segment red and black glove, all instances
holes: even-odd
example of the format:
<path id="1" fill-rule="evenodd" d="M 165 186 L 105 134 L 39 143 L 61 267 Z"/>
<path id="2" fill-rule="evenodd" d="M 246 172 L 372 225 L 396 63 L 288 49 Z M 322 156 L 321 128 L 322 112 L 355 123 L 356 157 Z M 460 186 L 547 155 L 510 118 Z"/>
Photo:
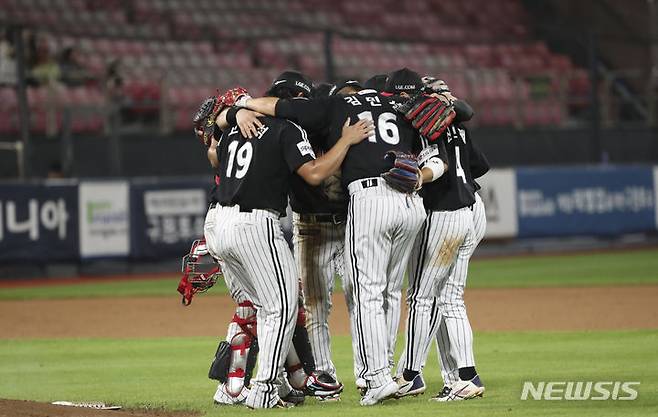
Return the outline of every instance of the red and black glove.
<path id="1" fill-rule="evenodd" d="M 452 122 L 455 117 L 454 105 L 451 100 L 446 97 L 439 94 L 433 94 L 419 93 L 410 98 L 407 102 L 397 107 L 397 111 L 403 114 L 406 120 L 408 120 L 419 133 L 431 141 L 438 139 L 445 130 Z"/>

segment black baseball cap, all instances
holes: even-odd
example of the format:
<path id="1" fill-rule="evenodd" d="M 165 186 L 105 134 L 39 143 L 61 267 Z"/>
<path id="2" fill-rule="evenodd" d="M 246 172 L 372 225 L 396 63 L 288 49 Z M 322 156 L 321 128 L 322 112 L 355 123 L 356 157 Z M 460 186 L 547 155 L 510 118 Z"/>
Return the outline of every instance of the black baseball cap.
<path id="1" fill-rule="evenodd" d="M 384 91 L 385 86 L 388 79 L 388 74 L 376 74 L 364 82 L 364 87 L 368 89 L 373 89 L 379 92 Z"/>
<path id="2" fill-rule="evenodd" d="M 338 94 L 340 90 L 347 87 L 351 87 L 356 89 L 359 90 L 363 89 L 363 87 L 361 83 L 357 80 L 353 79 L 344 79 L 336 84 L 330 91 L 328 94 L 332 96 Z"/>
<path id="3" fill-rule="evenodd" d="M 314 92 L 313 97 L 318 98 L 323 97 L 327 97 L 329 96 L 331 91 L 334 87 L 334 85 L 329 83 L 320 83 L 314 87 Z"/>
<path id="4" fill-rule="evenodd" d="M 296 71 L 285 71 L 278 76 L 277 76 L 268 90 L 265 94 L 270 96 L 278 87 L 285 87 L 296 93 L 300 93 L 309 98 L 313 93 L 311 80 L 300 72 Z"/>
<path id="5" fill-rule="evenodd" d="M 406 67 L 388 74 L 390 75 L 385 85 L 384 91 L 394 94 L 407 93 L 412 95 L 421 91 L 424 85 L 420 76 L 417 72 L 411 70 Z"/>

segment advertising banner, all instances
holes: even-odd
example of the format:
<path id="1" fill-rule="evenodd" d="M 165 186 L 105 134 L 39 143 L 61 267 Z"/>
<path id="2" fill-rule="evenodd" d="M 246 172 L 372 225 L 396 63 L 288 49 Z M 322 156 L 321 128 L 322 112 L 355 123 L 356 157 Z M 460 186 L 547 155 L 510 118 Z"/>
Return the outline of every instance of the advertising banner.
<path id="1" fill-rule="evenodd" d="M 656 223 L 653 170 L 649 167 L 609 167 L 548 168 L 517 168 L 519 237 L 528 237 L 580 235 L 612 235 L 653 230 Z"/>
<path id="2" fill-rule="evenodd" d="M 479 193 L 484 202 L 487 220 L 487 225 L 485 237 L 494 238 L 504 238 L 515 237 L 518 232 L 518 223 L 516 199 L 516 176 L 513 169 L 493 169 L 481 178 L 477 180 L 482 188 Z"/>
<path id="3" fill-rule="evenodd" d="M 202 181 L 188 182 L 183 183 L 179 182 L 172 183 L 146 184 L 133 183 L 132 190 L 133 203 L 132 207 L 133 229 L 132 241 L 134 246 L 133 255 L 137 257 L 155 258 L 161 256 L 182 256 L 188 251 L 193 240 L 203 237 L 203 226 L 208 206 L 208 198 L 209 182 Z"/>
<path id="4" fill-rule="evenodd" d="M 0 184 L 0 261 L 26 261 L 36 263 L 58 260 L 75 260 L 78 256 L 78 230 L 77 226 L 78 206 L 77 184 L 55 184 L 49 182 L 42 184 Z"/>
<path id="5" fill-rule="evenodd" d="M 80 254 L 81 258 L 127 256 L 130 252 L 129 184 L 125 181 L 111 181 L 106 182 L 96 181 L 85 181 L 80 184 L 79 191 L 79 220 L 80 242 Z"/>

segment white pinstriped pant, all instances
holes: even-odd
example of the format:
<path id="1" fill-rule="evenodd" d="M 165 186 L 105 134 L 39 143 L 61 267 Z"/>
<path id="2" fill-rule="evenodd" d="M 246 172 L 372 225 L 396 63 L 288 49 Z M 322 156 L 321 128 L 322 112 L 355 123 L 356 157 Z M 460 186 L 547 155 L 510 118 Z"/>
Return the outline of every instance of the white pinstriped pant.
<path id="1" fill-rule="evenodd" d="M 391 370 L 400 317 L 401 288 L 405 269 L 414 239 L 424 220 L 425 214 L 421 198 L 415 194 L 407 195 L 394 190 L 380 178 L 354 181 L 349 186 L 350 200 L 345 240 L 345 270 L 353 296 L 354 303 L 351 319 L 355 365 L 355 376 L 365 380 L 369 388 L 375 388 L 392 381 Z M 378 185 L 363 188 L 368 181 Z"/>
<path id="2" fill-rule="evenodd" d="M 208 218 L 205 225 L 205 236 L 211 254 L 217 258 L 221 258 L 230 277 L 237 282 L 257 310 L 259 349 L 259 363 L 256 377 L 252 379 L 252 387 L 244 404 L 254 408 L 270 408 L 279 400 L 278 390 L 286 356 L 290 348 L 297 311 L 298 290 L 297 273 L 293 257 L 281 230 L 278 214 L 263 210 L 255 210 L 249 213 L 239 211 L 238 206 L 233 207 L 221 207 L 216 210 L 214 222 Z"/>
<path id="3" fill-rule="evenodd" d="M 219 259 L 219 263 L 221 268 L 223 277 L 232 299 L 238 304 L 244 301 L 249 301 L 246 295 L 240 285 L 231 275 L 228 271 L 223 260 Z M 210 238 L 215 235 L 213 230 L 216 222 L 216 216 L 221 206 L 217 205 L 209 209 L 206 215 L 204 223 L 204 238 L 208 241 L 210 234 L 214 234 Z M 230 342 L 233 336 L 241 331 L 240 327 L 232 321 L 229 324 L 226 340 Z M 214 259 L 218 259 L 216 255 Z M 241 307 L 237 307 L 239 310 Z"/>
<path id="4" fill-rule="evenodd" d="M 398 364 L 398 375 L 405 369 L 416 371 L 421 371 L 425 363 L 429 347 L 434 336 L 432 322 L 435 312 L 435 300 L 448 284 L 450 273 L 461 249 L 473 232 L 473 222 L 472 211 L 468 206 L 454 211 L 430 211 L 426 220 L 415 241 L 409 264 L 409 287 L 407 291 L 407 303 L 409 307 L 407 319 L 405 348 Z"/>
<path id="5" fill-rule="evenodd" d="M 466 283 L 468 263 L 478 244 L 483 238 L 486 228 L 486 217 L 483 202 L 477 193 L 472 211 L 466 208 L 453 212 L 435 212 L 431 214 L 432 222 L 443 227 L 436 231 L 449 239 L 458 238 L 463 227 L 458 227 L 459 222 L 466 224 L 471 223 L 472 227 L 465 235 L 462 243 L 459 247 L 443 284 L 435 289 L 437 297 L 427 298 L 427 291 L 417 291 L 415 304 L 411 303 L 407 326 L 407 342 L 398 365 L 398 374 L 405 369 L 420 371 L 424 367 L 432 340 L 436 335 L 439 358 L 445 385 L 449 385 L 459 380 L 458 369 L 475 365 L 472 332 L 463 301 L 463 294 Z M 452 221 L 439 221 L 443 215 L 452 217 Z M 414 254 L 419 256 L 420 245 L 414 247 Z M 411 283 L 407 299 L 413 298 Z M 421 232 L 429 233 L 427 227 L 429 218 Z M 434 272 L 445 273 L 445 269 L 442 268 Z M 413 265 L 410 269 L 410 282 L 413 277 L 411 276 Z M 415 315 L 416 320 L 410 320 Z M 422 239 L 420 235 L 417 243 Z M 430 312 L 427 316 L 428 306 Z M 415 324 L 415 329 L 410 327 Z"/>
<path id="6" fill-rule="evenodd" d="M 475 366 L 472 330 L 467 314 L 463 298 L 463 294 L 466 284 L 469 261 L 478 245 L 483 238 L 486 230 L 486 216 L 484 204 L 480 196 L 476 192 L 473 210 L 473 233 L 460 251 L 448 281 L 445 291 L 439 294 L 439 298 L 435 304 L 435 316 L 441 315 L 438 325 L 438 329 L 432 328 L 432 333 L 436 332 L 437 348 L 444 385 L 449 385 L 459 380 L 458 368 Z M 434 320 L 434 328 L 437 320 Z"/>
<path id="7" fill-rule="evenodd" d="M 293 214 L 293 232 L 294 254 L 304 293 L 304 301 L 306 313 L 306 325 L 317 371 L 328 372 L 332 377 L 337 378 L 336 369 L 331 358 L 330 335 L 328 320 L 332 307 L 332 296 L 336 273 L 343 275 L 342 266 L 344 254 L 345 230 L 345 223 L 337 224 L 326 222 L 302 222 L 298 213 Z M 351 297 L 349 291 L 344 291 L 349 309 Z M 346 280 L 342 279 L 344 290 Z"/>

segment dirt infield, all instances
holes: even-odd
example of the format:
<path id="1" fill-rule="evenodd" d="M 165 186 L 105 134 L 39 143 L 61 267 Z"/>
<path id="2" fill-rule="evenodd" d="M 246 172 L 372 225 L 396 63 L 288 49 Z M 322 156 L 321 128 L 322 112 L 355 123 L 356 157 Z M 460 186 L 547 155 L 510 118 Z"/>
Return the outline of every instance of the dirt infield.
<path id="1" fill-rule="evenodd" d="M 0 338 L 133 337 L 174 337 L 223 335 L 236 306 L 228 296 L 203 295 L 196 298 L 192 306 L 183 308 L 178 297 L 107 298 L 93 299 L 10 301 L 0 301 Z M 496 289 L 471 289 L 467 291 L 466 302 L 474 329 L 482 331 L 569 330 L 588 330 L 658 328 L 658 286 L 645 286 L 570 288 Z M 0 400 L 0 417 L 123 417 L 181 417 L 198 415 L 194 413 L 174 413 L 157 410 L 135 410 L 105 411 L 86 408 L 66 407 L 28 401 Z M 330 324 L 333 334 L 349 334 L 347 313 L 342 293 L 334 297 L 334 310 Z M 208 326 L 208 320 L 198 320 L 198 317 L 216 317 L 216 326 Z"/>
<path id="2" fill-rule="evenodd" d="M 0 301 L 0 338 L 118 337 L 166 337 L 215 336 L 224 334 L 234 310 L 234 304 L 228 296 L 201 295 L 196 297 L 192 306 L 182 307 L 177 297 L 110 298 L 92 299 L 9 301 Z M 573 330 L 590 330 L 658 328 L 658 286 L 643 286 L 574 288 L 491 289 L 471 289 L 467 291 L 466 300 L 471 321 L 475 330 L 484 331 Z M 333 334 L 349 334 L 347 313 L 343 297 L 339 294 L 334 297 L 334 309 L 330 324 Z M 216 326 L 209 326 L 207 320 L 197 320 L 198 317 L 217 317 Z"/>

